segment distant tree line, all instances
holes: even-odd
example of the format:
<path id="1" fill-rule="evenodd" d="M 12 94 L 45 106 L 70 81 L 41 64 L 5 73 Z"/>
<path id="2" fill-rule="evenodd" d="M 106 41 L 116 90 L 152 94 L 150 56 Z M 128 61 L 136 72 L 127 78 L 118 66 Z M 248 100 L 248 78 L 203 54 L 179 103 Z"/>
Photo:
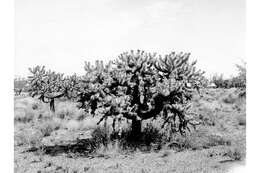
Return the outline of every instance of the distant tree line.
<path id="1" fill-rule="evenodd" d="M 210 80 L 211 83 L 215 84 L 217 88 L 246 88 L 246 65 L 244 62 L 242 65 L 238 64 L 236 64 L 236 67 L 238 71 L 238 75 L 227 79 L 224 79 L 222 73 L 221 75 L 215 74 Z"/>

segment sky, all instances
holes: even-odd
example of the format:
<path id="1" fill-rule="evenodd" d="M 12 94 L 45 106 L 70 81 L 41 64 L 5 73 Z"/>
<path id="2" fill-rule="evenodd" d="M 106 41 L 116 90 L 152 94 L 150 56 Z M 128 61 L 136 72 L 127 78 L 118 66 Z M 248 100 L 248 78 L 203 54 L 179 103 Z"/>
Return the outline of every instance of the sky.
<path id="1" fill-rule="evenodd" d="M 15 0 L 15 57 L 14 62 L 15 76 L 25 77 L 30 74 L 28 68 L 38 65 L 45 65 L 47 69 L 50 69 L 70 75 L 76 73 L 80 75 L 84 74 L 84 62 L 89 61 L 102 60 L 106 61 L 114 59 L 123 52 L 138 49 L 150 52 L 156 52 L 163 55 L 173 51 L 178 52 L 187 52 L 191 53 L 191 60 L 196 59 L 198 68 L 203 69 L 208 77 L 216 73 L 223 73 L 225 77 L 234 76 L 237 72 L 235 65 L 245 59 L 245 0 L 100 0 L 96 1 L 90 0 Z"/>

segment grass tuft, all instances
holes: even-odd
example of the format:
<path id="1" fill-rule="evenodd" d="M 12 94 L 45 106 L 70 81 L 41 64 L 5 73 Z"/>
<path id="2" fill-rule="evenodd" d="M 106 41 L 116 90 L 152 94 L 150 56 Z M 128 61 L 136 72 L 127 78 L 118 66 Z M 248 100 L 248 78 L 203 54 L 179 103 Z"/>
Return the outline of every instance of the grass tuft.
<path id="1" fill-rule="evenodd" d="M 45 137 L 50 136 L 52 132 L 57 130 L 60 129 L 60 123 L 57 122 L 52 120 L 49 120 L 43 123 L 39 123 L 38 125 L 38 128 L 42 134 L 44 138 Z"/>

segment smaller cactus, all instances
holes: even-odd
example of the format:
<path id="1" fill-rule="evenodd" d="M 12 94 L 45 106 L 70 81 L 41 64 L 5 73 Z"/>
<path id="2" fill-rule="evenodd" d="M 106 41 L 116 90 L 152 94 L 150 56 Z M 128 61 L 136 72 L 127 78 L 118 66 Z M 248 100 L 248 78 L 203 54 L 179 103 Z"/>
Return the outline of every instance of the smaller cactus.
<path id="1" fill-rule="evenodd" d="M 33 75 L 28 77 L 29 83 L 29 95 L 33 97 L 38 96 L 40 97 L 38 97 L 42 102 L 51 104 L 50 105 L 50 111 L 55 112 L 54 100 L 57 98 L 64 97 L 70 98 L 75 97 L 74 88 L 75 90 L 77 83 L 78 85 L 78 79 L 76 75 L 64 77 L 64 74 L 51 71 L 47 71 L 45 70 L 45 66 L 37 66 L 33 68 L 29 68 L 29 70 L 32 74 Z"/>

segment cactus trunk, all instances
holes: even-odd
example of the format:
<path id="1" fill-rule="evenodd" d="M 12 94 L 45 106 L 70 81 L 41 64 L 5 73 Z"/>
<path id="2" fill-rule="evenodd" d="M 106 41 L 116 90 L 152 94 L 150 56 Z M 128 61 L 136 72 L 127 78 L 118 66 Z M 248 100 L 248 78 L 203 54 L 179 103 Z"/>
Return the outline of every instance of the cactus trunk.
<path id="1" fill-rule="evenodd" d="M 133 138 L 134 139 L 138 139 L 141 135 L 141 120 L 132 120 L 132 129 L 131 134 Z"/>
<path id="2" fill-rule="evenodd" d="M 55 112 L 55 108 L 54 99 L 53 97 L 50 102 L 50 108 L 51 112 Z"/>

